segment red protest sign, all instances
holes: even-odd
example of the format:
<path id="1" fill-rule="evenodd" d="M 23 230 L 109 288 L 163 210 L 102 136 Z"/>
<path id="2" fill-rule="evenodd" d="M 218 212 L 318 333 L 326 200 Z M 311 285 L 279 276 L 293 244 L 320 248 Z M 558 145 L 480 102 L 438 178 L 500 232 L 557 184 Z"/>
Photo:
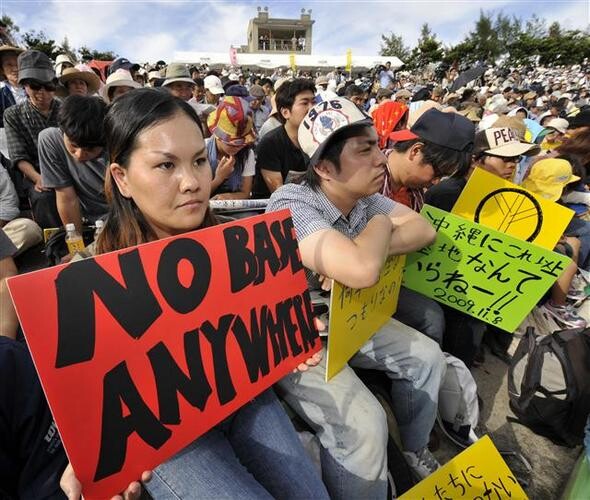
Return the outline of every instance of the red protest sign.
<path id="1" fill-rule="evenodd" d="M 322 347 L 312 320 L 312 309 L 289 210 L 285 210 L 186 234 L 13 278 L 7 283 L 44 389 L 69 458 L 83 486 L 84 498 L 105 498 L 122 490 L 144 470 L 154 468 L 277 381 Z"/>

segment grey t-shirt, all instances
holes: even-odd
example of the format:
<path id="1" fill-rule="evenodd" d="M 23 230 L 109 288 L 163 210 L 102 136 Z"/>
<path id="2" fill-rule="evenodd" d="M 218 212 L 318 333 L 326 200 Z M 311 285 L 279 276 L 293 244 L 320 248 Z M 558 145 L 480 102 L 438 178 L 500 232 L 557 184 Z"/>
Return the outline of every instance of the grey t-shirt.
<path id="1" fill-rule="evenodd" d="M 82 214 L 92 222 L 106 214 L 108 210 L 104 192 L 104 182 L 107 158 L 104 153 L 96 159 L 83 162 L 76 161 L 67 151 L 64 144 L 63 134 L 59 128 L 52 127 L 43 130 L 39 135 L 38 142 L 39 161 L 43 185 L 50 188 L 61 188 L 73 186 L 79 198 Z"/>

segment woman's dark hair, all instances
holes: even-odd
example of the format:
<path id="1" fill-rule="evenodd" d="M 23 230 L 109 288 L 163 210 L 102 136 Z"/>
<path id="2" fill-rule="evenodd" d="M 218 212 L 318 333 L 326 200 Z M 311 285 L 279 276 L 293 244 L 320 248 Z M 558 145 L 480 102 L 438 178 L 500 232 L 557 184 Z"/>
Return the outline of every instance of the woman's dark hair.
<path id="1" fill-rule="evenodd" d="M 399 153 L 404 153 L 417 143 L 421 143 L 423 146 L 421 151 L 423 156 L 422 163 L 432 165 L 436 176 L 439 177 L 448 176 L 459 177 L 465 174 L 470 167 L 472 156 L 471 152 L 458 151 L 418 138 L 410 140 L 397 142 L 393 144 L 393 150 Z"/>
<path id="2" fill-rule="evenodd" d="M 332 137 L 328 139 L 328 143 L 322 152 L 316 163 L 326 160 L 333 164 L 337 173 L 341 171 L 340 157 L 347 140 L 353 137 L 365 135 L 372 125 L 363 124 L 361 125 L 347 127 L 340 131 L 337 131 Z M 320 178 L 314 167 L 310 165 L 306 171 L 302 178 L 313 190 L 318 190 L 320 183 Z"/>
<path id="3" fill-rule="evenodd" d="M 284 125 L 285 121 L 280 109 L 286 108 L 291 110 L 297 96 L 298 95 L 303 92 L 309 91 L 315 94 L 316 89 L 312 80 L 299 78 L 284 83 L 280 86 L 275 95 L 276 107 L 278 111 L 277 117 Z"/>
<path id="4" fill-rule="evenodd" d="M 182 113 L 195 122 L 202 136 L 203 132 L 200 120 L 194 110 L 188 103 L 165 92 L 147 88 L 134 90 L 123 95 L 111 104 L 104 121 L 105 138 L 110 163 L 117 163 L 123 168 L 127 168 L 130 157 L 136 148 L 138 136 L 144 131 L 172 118 L 176 113 Z M 132 199 L 123 196 L 116 185 L 109 168 L 107 168 L 105 178 L 105 194 L 110 208 L 104 228 L 97 241 L 97 254 L 120 249 L 158 239 L 155 234 Z M 208 209 L 202 227 L 213 225 L 217 222 Z"/>
<path id="5" fill-rule="evenodd" d="M 590 169 L 590 127 L 587 127 L 582 130 L 578 131 L 556 148 L 556 151 L 559 155 L 573 160 L 580 165 L 584 172 L 582 176 L 584 179 L 588 176 Z"/>
<path id="6" fill-rule="evenodd" d="M 71 95 L 65 99 L 59 111 L 58 120 L 59 127 L 71 142 L 82 148 L 91 148 L 105 145 L 104 128 L 103 123 L 107 107 L 105 103 L 101 98 L 95 97 L 87 97 L 75 95 Z"/>

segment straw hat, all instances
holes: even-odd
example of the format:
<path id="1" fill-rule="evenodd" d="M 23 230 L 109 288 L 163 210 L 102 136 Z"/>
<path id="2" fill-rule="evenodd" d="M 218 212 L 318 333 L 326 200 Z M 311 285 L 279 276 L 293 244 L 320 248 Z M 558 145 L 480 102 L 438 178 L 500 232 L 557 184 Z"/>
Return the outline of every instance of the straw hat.
<path id="1" fill-rule="evenodd" d="M 103 94 L 103 98 L 107 103 L 111 103 L 108 95 L 110 88 L 118 86 L 127 86 L 133 88 L 141 88 L 140 84 L 133 80 L 129 71 L 123 69 L 119 69 L 107 77 L 106 84 L 102 90 Z"/>
<path id="2" fill-rule="evenodd" d="M 184 64 L 178 63 L 172 63 L 167 66 L 165 80 L 161 86 L 166 86 L 172 83 L 177 82 L 183 82 L 188 83 L 194 86 L 195 84 L 194 80 L 191 78 L 188 67 Z"/>
<path id="3" fill-rule="evenodd" d="M 62 85 L 67 88 L 67 84 L 71 81 L 77 79 L 82 80 L 87 83 L 89 95 L 97 92 L 100 86 L 100 81 L 98 77 L 92 70 L 88 71 L 85 71 L 75 67 L 73 68 L 67 68 L 63 71 L 62 76 L 58 79 Z"/>

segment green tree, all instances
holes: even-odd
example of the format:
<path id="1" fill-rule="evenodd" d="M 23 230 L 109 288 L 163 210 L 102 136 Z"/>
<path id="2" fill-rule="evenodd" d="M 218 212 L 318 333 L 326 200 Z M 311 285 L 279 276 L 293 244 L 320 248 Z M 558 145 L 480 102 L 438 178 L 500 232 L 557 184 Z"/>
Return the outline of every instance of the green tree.
<path id="1" fill-rule="evenodd" d="M 533 14 L 526 22 L 525 29 L 526 33 L 533 39 L 540 39 L 546 36 L 547 30 L 546 21 L 542 18 L 540 18 L 537 14 Z"/>
<path id="2" fill-rule="evenodd" d="M 98 60 L 111 61 L 117 58 L 119 56 L 112 51 L 100 51 L 86 47 L 87 46 L 83 46 L 78 49 L 79 54 L 82 59 L 94 59 Z"/>
<path id="3" fill-rule="evenodd" d="M 436 36 L 432 31 L 428 23 L 424 23 L 421 28 L 421 30 L 417 45 L 412 51 L 410 61 L 410 65 L 415 68 L 423 68 L 429 64 L 441 61 L 443 58 L 444 52 L 441 42 L 437 40 Z"/>
<path id="4" fill-rule="evenodd" d="M 71 47 L 67 36 L 64 36 L 64 37 L 61 43 L 58 48 L 59 53 L 62 54 L 66 54 L 74 61 L 77 59 L 75 50 Z"/>
<path id="5" fill-rule="evenodd" d="M 494 28 L 494 24 L 490 15 L 486 14 L 480 10 L 480 16 L 475 25 L 475 30 L 470 33 L 467 39 L 473 43 L 474 57 L 481 62 L 491 62 L 501 54 L 503 50 L 497 34 Z"/>
<path id="6" fill-rule="evenodd" d="M 411 52 L 409 47 L 405 45 L 402 37 L 391 32 L 388 36 L 381 34 L 381 40 L 380 55 L 385 56 L 393 56 L 398 57 L 401 61 L 405 63 L 409 60 Z"/>
<path id="7" fill-rule="evenodd" d="M 59 49 L 54 40 L 48 38 L 46 34 L 42 31 L 27 31 L 22 38 L 27 48 L 37 50 L 45 53 L 49 58 L 54 59 L 59 53 Z"/>
<path id="8" fill-rule="evenodd" d="M 18 46 L 20 29 L 14 22 L 11 17 L 7 15 L 3 15 L 0 19 L 0 36 L 2 44 L 5 44 L 14 46 Z"/>
<path id="9" fill-rule="evenodd" d="M 557 21 L 552 23 L 549 27 L 548 32 L 548 36 L 551 38 L 559 38 L 561 35 L 561 27 L 560 25 Z"/>

